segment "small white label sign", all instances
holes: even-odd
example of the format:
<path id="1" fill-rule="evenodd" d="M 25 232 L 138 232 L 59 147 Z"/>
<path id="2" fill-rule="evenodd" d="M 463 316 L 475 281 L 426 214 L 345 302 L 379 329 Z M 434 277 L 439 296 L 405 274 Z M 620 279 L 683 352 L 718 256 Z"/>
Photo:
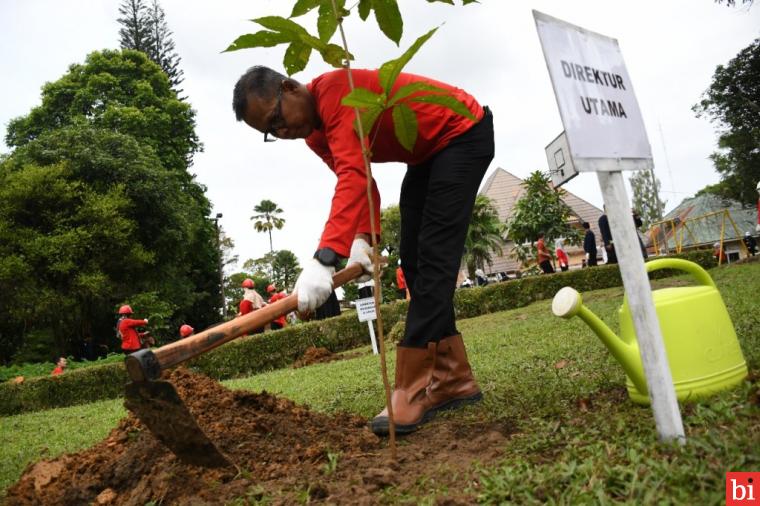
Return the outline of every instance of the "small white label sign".
<path id="1" fill-rule="evenodd" d="M 376 309 L 375 304 L 374 297 L 365 298 L 355 300 L 358 318 L 360 322 L 368 321 L 376 319 Z"/>
<path id="2" fill-rule="evenodd" d="M 534 10 L 533 14 L 573 159 L 578 170 L 599 170 L 599 164 L 585 164 L 582 159 L 652 159 L 651 149 L 635 94 L 617 40 L 584 29 Z"/>

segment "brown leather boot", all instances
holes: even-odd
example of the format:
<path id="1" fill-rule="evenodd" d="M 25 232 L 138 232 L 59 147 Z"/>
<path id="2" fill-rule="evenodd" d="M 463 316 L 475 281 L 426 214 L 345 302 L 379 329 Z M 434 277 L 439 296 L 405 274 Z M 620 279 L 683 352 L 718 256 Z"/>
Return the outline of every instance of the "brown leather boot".
<path id="1" fill-rule="evenodd" d="M 436 348 L 435 363 L 432 381 L 428 389 L 428 394 L 434 412 L 454 408 L 466 403 L 476 402 L 482 399 L 482 394 L 473 376 L 468 360 L 461 334 L 457 334 L 440 340 Z"/>
<path id="2" fill-rule="evenodd" d="M 427 388 L 430 384 L 432 378 L 435 356 L 436 344 L 431 342 L 427 348 L 416 348 L 397 346 L 396 360 L 395 387 L 391 397 L 396 434 L 404 434 L 414 432 L 422 424 L 432 418 L 431 403 L 427 395 Z M 371 431 L 378 435 L 387 435 L 389 431 L 389 420 L 386 408 L 370 421 Z"/>

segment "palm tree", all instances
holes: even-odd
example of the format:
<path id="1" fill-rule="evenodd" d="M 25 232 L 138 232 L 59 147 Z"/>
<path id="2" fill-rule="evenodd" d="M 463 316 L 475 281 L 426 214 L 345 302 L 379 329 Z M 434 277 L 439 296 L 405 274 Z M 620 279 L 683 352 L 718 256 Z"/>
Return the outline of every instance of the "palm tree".
<path id="1" fill-rule="evenodd" d="M 499 218 L 497 210 L 491 199 L 484 195 L 478 195 L 475 202 L 465 242 L 464 260 L 468 270 L 470 277 L 474 277 L 475 268 L 484 268 L 485 264 L 491 264 L 493 252 L 502 255 L 506 225 Z"/>
<path id="2" fill-rule="evenodd" d="M 273 252 L 272 239 L 271 231 L 274 227 L 279 230 L 283 228 L 286 219 L 277 216 L 284 211 L 278 207 L 277 204 L 270 200 L 264 199 L 259 204 L 254 207 L 255 214 L 249 219 L 254 220 L 254 227 L 257 232 L 268 232 L 270 244 L 270 253 Z"/>

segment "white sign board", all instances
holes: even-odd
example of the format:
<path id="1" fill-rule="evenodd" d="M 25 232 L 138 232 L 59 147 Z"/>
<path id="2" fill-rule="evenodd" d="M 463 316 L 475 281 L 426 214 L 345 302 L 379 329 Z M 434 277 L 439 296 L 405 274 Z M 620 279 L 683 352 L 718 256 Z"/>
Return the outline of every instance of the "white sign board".
<path id="1" fill-rule="evenodd" d="M 534 10 L 534 17 L 574 164 L 578 171 L 621 170 L 636 170 L 650 167 L 652 156 L 642 117 L 631 82 L 617 40 L 592 32 Z M 615 165 L 608 163 L 611 158 L 617 161 Z"/>
<path id="2" fill-rule="evenodd" d="M 563 132 L 552 141 L 545 149 L 550 174 L 553 186 L 558 188 L 574 177 L 578 175 L 578 171 L 575 169 L 570 152 L 569 147 L 565 133 Z"/>
<path id="3" fill-rule="evenodd" d="M 355 302 L 358 318 L 360 322 L 368 321 L 376 319 L 376 309 L 375 304 L 374 297 L 370 297 L 366 298 L 358 299 Z"/>

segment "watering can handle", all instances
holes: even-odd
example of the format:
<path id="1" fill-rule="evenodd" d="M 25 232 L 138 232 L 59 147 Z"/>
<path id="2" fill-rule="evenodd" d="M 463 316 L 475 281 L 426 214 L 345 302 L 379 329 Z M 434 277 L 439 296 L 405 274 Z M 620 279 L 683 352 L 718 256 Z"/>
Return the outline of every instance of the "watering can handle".
<path id="1" fill-rule="evenodd" d="M 662 269 L 674 269 L 684 271 L 690 274 L 699 282 L 703 285 L 717 288 L 714 282 L 708 273 L 700 266 L 696 263 L 681 259 L 671 258 L 665 258 L 661 259 L 656 259 L 645 263 L 647 273 Z"/>

